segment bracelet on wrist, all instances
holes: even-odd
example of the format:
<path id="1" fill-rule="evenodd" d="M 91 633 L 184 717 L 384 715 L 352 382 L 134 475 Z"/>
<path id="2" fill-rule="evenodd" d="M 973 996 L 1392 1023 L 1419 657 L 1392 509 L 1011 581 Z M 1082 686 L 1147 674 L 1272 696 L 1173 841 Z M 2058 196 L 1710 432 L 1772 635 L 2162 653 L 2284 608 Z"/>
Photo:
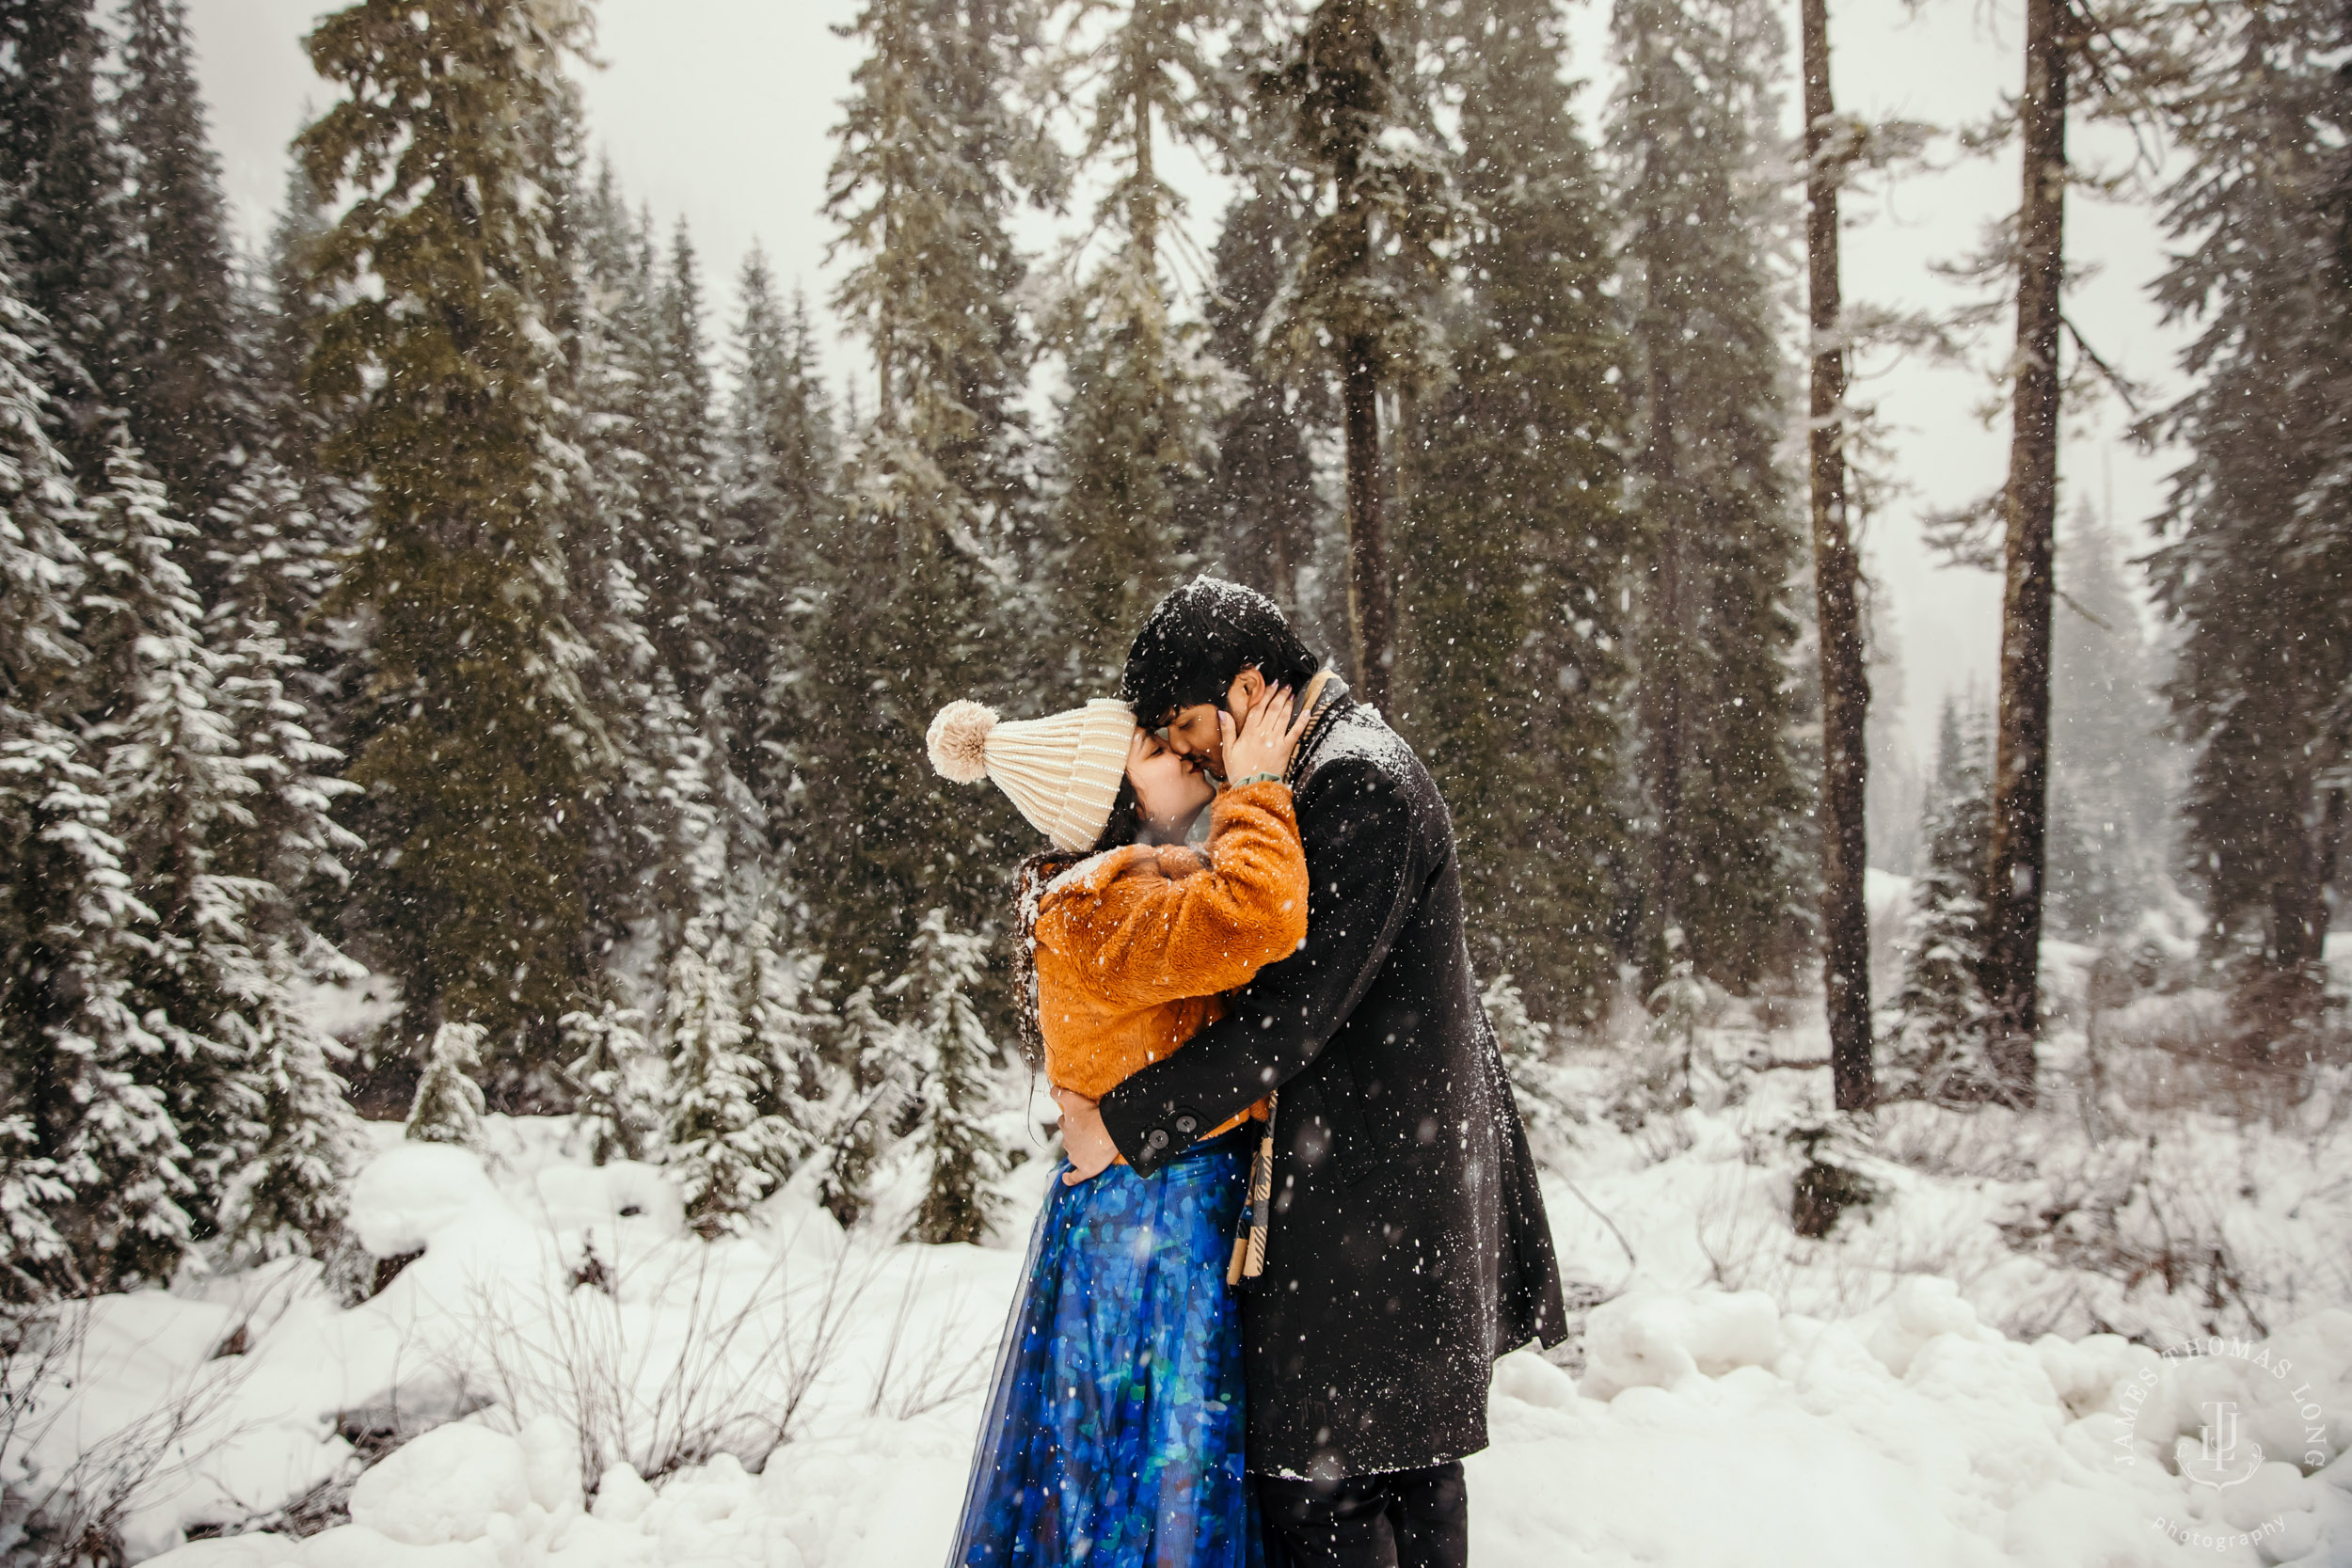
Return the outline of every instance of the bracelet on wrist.
<path id="1" fill-rule="evenodd" d="M 1236 789 L 1259 783 L 1269 782 L 1279 783 L 1283 782 L 1280 773 L 1262 770 L 1246 775 L 1232 781 L 1229 787 Z"/>

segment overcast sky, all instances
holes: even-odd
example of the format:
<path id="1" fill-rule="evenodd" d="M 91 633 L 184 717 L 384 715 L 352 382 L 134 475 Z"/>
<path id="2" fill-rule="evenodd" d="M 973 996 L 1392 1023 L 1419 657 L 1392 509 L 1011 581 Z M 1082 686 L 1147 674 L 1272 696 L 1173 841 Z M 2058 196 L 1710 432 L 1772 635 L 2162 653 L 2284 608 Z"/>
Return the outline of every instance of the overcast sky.
<path id="1" fill-rule="evenodd" d="M 733 316 L 733 275 L 755 242 L 764 246 L 777 275 L 821 304 L 832 283 L 823 257 L 832 230 L 819 213 L 832 129 L 857 52 L 830 28 L 855 14 L 855 0 L 604 0 L 598 8 L 597 69 L 583 70 L 593 140 L 608 153 L 632 199 L 649 203 L 662 230 L 683 214 L 704 257 L 716 330 Z M 1937 566 L 1918 543 L 1918 513 L 1988 492 L 2006 470 L 2007 423 L 1986 430 L 1976 415 L 1986 383 L 1963 370 L 1899 362 L 1857 388 L 1856 398 L 1876 401 L 1895 437 L 1891 466 L 1908 487 L 1869 526 L 1866 549 L 1902 654 L 1904 689 L 1878 696 L 1902 702 L 1907 728 L 1922 752 L 1931 747 L 1935 709 L 1945 690 L 1992 690 L 1997 655 L 1999 584 L 1992 576 Z M 1915 13 L 1900 0 L 1835 0 L 1833 76 L 1841 109 L 1954 126 L 1983 119 L 2017 83 L 2021 0 L 1928 0 Z M 283 191 L 288 143 L 305 114 L 332 96 L 311 71 L 299 40 L 325 7 L 316 0 L 191 0 L 201 74 L 230 197 L 248 239 L 264 233 Z M 1943 167 L 1848 205 L 1844 279 L 1848 299 L 1911 307 L 1948 306 L 1959 296 L 1926 270 L 1974 246 L 1982 223 L 2016 202 L 2017 160 L 1960 161 L 1947 141 L 1933 156 Z M 2068 260 L 2096 271 L 2069 299 L 2069 314 L 2107 361 L 2165 395 L 2181 333 L 2160 328 L 2144 289 L 2162 263 L 2162 240 L 2144 206 L 2070 202 Z M 2143 457 L 2122 439 L 2124 413 L 2110 400 L 2071 420 L 2062 450 L 2065 515 L 2084 498 L 2140 541 L 2172 457 Z M 1591 81 L 1580 107 L 1591 121 L 1605 91 L 1605 3 L 1569 8 L 1577 53 L 1569 73 Z M 2078 160 L 2122 162 L 2133 145 L 2119 133 L 2096 127 L 2073 133 Z M 829 370 L 843 385 L 865 372 L 853 344 L 834 344 Z M 1215 221 L 1215 199 L 1195 201 L 1195 225 Z"/>

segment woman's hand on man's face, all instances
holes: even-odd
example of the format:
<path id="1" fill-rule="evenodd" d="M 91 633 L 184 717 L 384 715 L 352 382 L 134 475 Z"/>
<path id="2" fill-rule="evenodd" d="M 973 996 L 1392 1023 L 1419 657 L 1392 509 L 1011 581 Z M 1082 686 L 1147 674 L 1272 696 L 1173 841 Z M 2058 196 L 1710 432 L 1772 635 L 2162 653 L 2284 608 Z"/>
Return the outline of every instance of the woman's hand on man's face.
<path id="1" fill-rule="evenodd" d="M 1237 725 L 1230 714 L 1220 709 L 1217 714 L 1225 766 L 1225 776 L 1230 782 L 1262 772 L 1283 774 L 1296 744 L 1311 718 L 1311 710 L 1298 711 L 1295 692 L 1286 686 L 1269 690 Z"/>

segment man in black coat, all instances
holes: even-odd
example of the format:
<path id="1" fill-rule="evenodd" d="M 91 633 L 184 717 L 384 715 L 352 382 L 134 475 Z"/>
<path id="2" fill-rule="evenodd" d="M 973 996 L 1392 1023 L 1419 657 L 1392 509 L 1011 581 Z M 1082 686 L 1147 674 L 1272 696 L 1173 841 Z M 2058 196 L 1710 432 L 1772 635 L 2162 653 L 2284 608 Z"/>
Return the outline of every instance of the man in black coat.
<path id="1" fill-rule="evenodd" d="M 1293 687 L 1316 708 L 1289 765 L 1311 887 L 1305 944 L 1231 999 L 1225 1018 L 1094 1103 L 1061 1095 L 1073 1181 L 1099 1173 L 1118 1152 L 1147 1176 L 1199 1137 L 1277 1089 L 1271 1209 L 1263 1269 L 1243 1300 L 1249 1463 L 1268 1527 L 1295 1565 L 1455 1565 L 1467 1560 L 1467 1508 L 1459 1461 L 1486 1445 L 1486 1406 L 1493 1359 L 1534 1338 L 1549 1346 L 1565 1335 L 1556 1261 L 1525 1134 L 1469 965 L 1451 819 L 1428 772 L 1407 744 L 1316 662 L 1269 599 L 1237 585 L 1204 577 L 1171 593 L 1152 612 L 1131 650 L 1122 686 L 1140 721 L 1220 773 L 1219 707 L 1238 721 L 1272 689 Z"/>

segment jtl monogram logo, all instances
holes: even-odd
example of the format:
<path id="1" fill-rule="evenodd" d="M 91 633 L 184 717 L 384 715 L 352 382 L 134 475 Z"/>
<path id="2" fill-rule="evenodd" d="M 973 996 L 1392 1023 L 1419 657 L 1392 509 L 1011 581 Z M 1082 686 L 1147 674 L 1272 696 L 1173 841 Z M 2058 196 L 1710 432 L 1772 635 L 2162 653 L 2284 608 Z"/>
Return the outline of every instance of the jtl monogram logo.
<path id="1" fill-rule="evenodd" d="M 2238 1405 L 2233 1401 L 2216 1401 L 2200 1406 L 2205 1417 L 2200 1448 L 2193 1458 L 2185 1452 L 2185 1442 L 2182 1443 L 2181 1473 L 2188 1481 L 2221 1489 L 2249 1480 L 2263 1463 L 2263 1450 L 2257 1443 L 2241 1438 Z"/>

